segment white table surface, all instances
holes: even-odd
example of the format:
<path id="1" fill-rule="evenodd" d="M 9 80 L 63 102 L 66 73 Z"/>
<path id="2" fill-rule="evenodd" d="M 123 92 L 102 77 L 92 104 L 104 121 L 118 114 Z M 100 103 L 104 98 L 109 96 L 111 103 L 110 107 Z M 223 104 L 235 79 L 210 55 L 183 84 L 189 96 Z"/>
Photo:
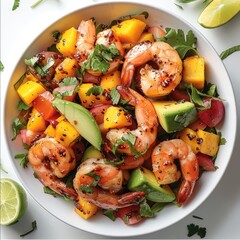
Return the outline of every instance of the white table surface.
<path id="1" fill-rule="evenodd" d="M 20 6 L 17 10 L 12 11 L 13 0 L 1 0 L 1 43 L 0 58 L 4 65 L 4 70 L 1 74 L 1 164 L 8 174 L 1 172 L 1 177 L 9 177 L 19 181 L 10 163 L 11 159 L 6 150 L 7 148 L 3 135 L 3 100 L 8 81 L 16 63 L 19 57 L 29 44 L 38 34 L 42 30 L 60 16 L 72 11 L 82 6 L 93 4 L 101 0 L 44 0 L 35 10 L 29 7 L 37 0 L 20 0 Z M 240 130 L 238 129 L 235 150 L 226 172 L 217 187 L 207 200 L 190 215 L 173 225 L 160 231 L 140 237 L 135 237 L 138 239 L 187 239 L 187 224 L 194 223 L 207 228 L 207 233 L 206 238 L 213 239 L 240 239 L 240 178 L 238 177 L 240 172 Z M 20 239 L 19 235 L 30 229 L 32 221 L 37 220 L 37 230 L 24 238 L 37 239 L 107 239 L 105 237 L 85 232 L 72 227 L 55 218 L 40 206 L 28 194 L 28 201 L 29 205 L 26 213 L 22 219 L 16 224 L 11 226 L 1 227 L 1 239 Z M 218 53 L 232 46 L 240 44 L 240 14 L 235 17 L 232 21 L 225 25 L 215 29 L 205 29 L 197 23 L 197 19 L 203 8 L 202 0 L 193 3 L 185 4 L 183 10 L 174 5 L 175 0 L 151 0 L 159 3 L 164 8 L 174 11 L 193 24 L 198 30 L 202 32 L 214 47 Z M 228 57 L 224 62 L 232 82 L 236 97 L 238 113 L 238 123 L 240 126 L 240 51 Z M 202 216 L 203 220 L 199 220 L 192 217 L 192 215 Z"/>

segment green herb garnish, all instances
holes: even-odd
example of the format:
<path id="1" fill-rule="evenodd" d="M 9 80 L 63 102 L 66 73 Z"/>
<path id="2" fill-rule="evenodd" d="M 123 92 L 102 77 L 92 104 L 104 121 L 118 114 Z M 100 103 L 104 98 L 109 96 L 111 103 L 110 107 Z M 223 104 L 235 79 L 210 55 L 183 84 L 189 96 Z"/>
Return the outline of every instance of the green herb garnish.
<path id="1" fill-rule="evenodd" d="M 81 185 L 79 189 L 84 193 L 91 194 L 95 193 L 94 192 L 94 189 L 90 186 L 85 185 Z"/>
<path id="2" fill-rule="evenodd" d="M 201 237 L 199 238 L 204 238 L 206 235 L 206 228 L 204 227 L 200 227 L 197 225 L 193 224 L 189 224 L 188 226 L 187 224 L 188 232 L 188 237 L 190 237 L 196 234 L 199 236 Z"/>
<path id="3" fill-rule="evenodd" d="M 29 106 L 25 104 L 21 99 L 18 103 L 17 108 L 19 111 L 24 110 L 28 110 L 31 108 Z"/>
<path id="4" fill-rule="evenodd" d="M 107 209 L 103 209 L 102 213 L 103 211 L 103 215 L 107 216 L 107 217 L 113 221 L 117 220 L 116 219 L 115 214 L 115 210 Z"/>
<path id="5" fill-rule="evenodd" d="M 19 159 L 19 163 L 21 167 L 22 166 L 24 168 L 26 168 L 28 164 L 29 160 L 28 159 L 28 154 L 27 153 L 23 153 L 21 154 L 17 154 L 13 157 L 16 159 Z"/>
<path id="6" fill-rule="evenodd" d="M 32 222 L 32 229 L 29 231 L 25 233 L 20 235 L 20 237 L 23 237 L 29 234 L 35 230 L 37 229 L 37 224 L 36 220 Z"/>
<path id="7" fill-rule="evenodd" d="M 238 46 L 234 46 L 224 51 L 220 54 L 220 57 L 222 60 L 226 58 L 233 53 L 237 51 L 240 51 L 240 45 L 236 45 Z"/>
<path id="8" fill-rule="evenodd" d="M 67 77 L 69 78 L 64 78 L 59 84 L 59 86 L 63 86 L 76 85 L 78 84 L 78 82 L 77 78 L 73 77 Z"/>
<path id="9" fill-rule="evenodd" d="M 103 91 L 102 87 L 100 86 L 95 86 L 91 87 L 86 93 L 86 96 L 90 96 L 91 94 L 95 96 L 102 95 Z"/>
<path id="10" fill-rule="evenodd" d="M 158 38 L 157 41 L 164 42 L 168 43 L 169 44 L 178 52 L 181 59 L 185 59 L 184 58 L 188 52 L 193 52 L 193 54 L 197 54 L 198 56 L 198 53 L 196 49 L 196 45 L 197 39 L 194 34 L 192 30 L 188 31 L 187 35 L 185 37 L 183 30 L 179 29 L 178 30 L 171 28 L 166 28 L 166 32 L 167 32 L 165 36 L 161 38 Z"/>
<path id="11" fill-rule="evenodd" d="M 134 158 L 137 158 L 141 156 L 146 153 L 148 149 L 147 148 L 142 152 L 138 152 L 134 147 L 136 140 L 136 136 L 135 136 L 131 133 L 130 132 L 128 133 L 120 139 L 117 140 L 114 144 L 113 149 L 112 147 L 112 151 L 116 156 L 116 151 L 118 147 L 119 145 L 120 147 L 120 145 L 125 143 L 129 145 L 131 151 L 134 155 Z"/>
<path id="12" fill-rule="evenodd" d="M 0 60 L 0 72 L 2 72 L 4 68 L 4 66 L 2 62 Z"/>
<path id="13" fill-rule="evenodd" d="M 14 0 L 14 5 L 13 3 L 12 11 L 16 10 L 19 6 L 20 4 L 20 0 Z"/>
<path id="14" fill-rule="evenodd" d="M 17 116 L 12 124 L 13 135 L 12 140 L 12 141 L 16 139 L 17 135 L 19 134 L 21 130 L 26 128 L 26 125 L 23 124 Z"/>
<path id="15" fill-rule="evenodd" d="M 120 57 L 120 53 L 118 49 L 116 48 L 115 44 L 111 44 L 109 47 L 105 47 L 107 46 L 101 44 L 97 44 L 94 49 L 94 50 L 90 55 L 87 60 L 83 65 L 81 69 L 82 76 L 86 69 L 87 70 L 91 69 L 96 72 L 99 71 L 103 73 L 103 74 L 107 73 L 108 70 L 110 66 L 110 62 L 114 59 Z"/>

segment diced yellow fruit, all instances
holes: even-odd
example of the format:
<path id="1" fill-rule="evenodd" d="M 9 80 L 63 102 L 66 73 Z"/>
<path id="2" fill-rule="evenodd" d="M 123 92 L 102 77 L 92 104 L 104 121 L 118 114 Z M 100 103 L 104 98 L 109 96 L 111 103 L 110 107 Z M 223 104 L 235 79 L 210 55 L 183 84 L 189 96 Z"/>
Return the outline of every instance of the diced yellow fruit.
<path id="1" fill-rule="evenodd" d="M 138 42 L 140 42 L 138 43 L 147 41 L 154 42 L 154 38 L 152 34 L 152 33 L 145 32 L 143 33 L 142 34 L 139 39 Z"/>
<path id="2" fill-rule="evenodd" d="M 73 27 L 65 31 L 62 35 L 61 40 L 56 44 L 56 48 L 60 51 L 59 52 L 66 56 L 70 56 L 74 55 L 76 50 L 75 51 L 75 47 L 77 40 L 77 29 L 76 29 Z"/>
<path id="3" fill-rule="evenodd" d="M 28 121 L 27 125 L 27 129 L 32 131 L 39 132 L 44 131 L 46 129 L 47 125 L 46 121 L 44 119 L 38 111 L 34 108 L 33 107 L 31 114 L 31 115 Z"/>
<path id="4" fill-rule="evenodd" d="M 146 23 L 137 19 L 131 19 L 123 21 L 122 22 L 117 24 L 117 25 L 112 26 L 112 29 L 116 34 L 122 43 L 136 43 L 143 32 L 146 26 Z"/>
<path id="5" fill-rule="evenodd" d="M 60 122 L 64 120 L 66 118 L 62 115 L 55 120 L 58 122 Z"/>
<path id="6" fill-rule="evenodd" d="M 88 219 L 95 214 L 96 214 L 99 208 L 95 205 L 94 204 L 87 201 L 88 200 L 82 199 L 80 198 L 78 202 L 78 208 L 75 208 L 75 212 L 85 219 Z"/>
<path id="7" fill-rule="evenodd" d="M 200 152 L 207 155 L 211 156 L 215 156 L 218 151 L 220 139 L 220 136 L 216 134 L 204 131 L 199 129 L 197 132 L 198 138 L 199 143 L 200 141 Z"/>
<path id="8" fill-rule="evenodd" d="M 110 99 L 107 99 L 106 96 L 102 95 L 98 95 L 96 96 L 92 94 L 88 95 L 86 95 L 89 89 L 91 89 L 95 85 L 91 83 L 84 83 L 79 87 L 78 94 L 81 101 L 82 106 L 86 108 L 91 108 L 95 106 L 95 105 L 102 104 L 107 104 L 111 103 Z"/>
<path id="9" fill-rule="evenodd" d="M 54 80 L 58 82 L 59 82 L 63 79 L 67 77 L 75 77 L 76 75 L 76 71 L 78 67 L 78 64 L 76 60 L 68 57 L 69 58 L 65 58 L 56 68 L 55 71 Z"/>
<path id="10" fill-rule="evenodd" d="M 55 137 L 57 141 L 61 143 L 63 146 L 67 147 L 71 146 L 69 145 L 80 136 L 79 132 L 66 120 L 62 120 L 64 121 L 59 122 L 56 127 L 56 133 Z"/>
<path id="11" fill-rule="evenodd" d="M 44 132 L 48 137 L 56 138 L 55 137 L 56 133 L 56 129 L 50 124 L 46 129 Z"/>
<path id="12" fill-rule="evenodd" d="M 112 106 L 106 110 L 106 111 L 104 115 L 104 127 L 105 129 L 114 128 L 121 128 L 126 127 L 132 125 L 132 119 L 130 115 L 122 109 L 118 107 Z"/>
<path id="13" fill-rule="evenodd" d="M 116 88 L 117 86 L 121 84 L 121 75 L 120 71 L 114 71 L 114 72 L 107 74 L 101 77 L 101 82 L 100 86 L 101 84 L 102 89 L 107 91 L 110 92 L 112 88 Z"/>
<path id="14" fill-rule="evenodd" d="M 183 61 L 183 79 L 186 83 L 191 84 L 198 89 L 202 89 L 204 86 L 205 77 L 205 73 L 204 58 L 196 56 L 192 56 L 187 58 Z"/>
<path id="15" fill-rule="evenodd" d="M 197 154 L 198 153 L 200 149 L 200 145 L 198 140 L 198 136 L 196 132 L 196 131 L 193 130 L 189 128 L 186 128 L 179 133 L 179 138 L 181 139 L 190 146 L 195 154 Z"/>
<path id="16" fill-rule="evenodd" d="M 19 95 L 22 100 L 26 105 L 31 106 L 32 101 L 36 98 L 42 93 L 46 91 L 44 87 L 40 84 L 36 82 L 32 81 L 28 81 L 20 85 L 20 86 L 17 90 L 17 91 Z"/>

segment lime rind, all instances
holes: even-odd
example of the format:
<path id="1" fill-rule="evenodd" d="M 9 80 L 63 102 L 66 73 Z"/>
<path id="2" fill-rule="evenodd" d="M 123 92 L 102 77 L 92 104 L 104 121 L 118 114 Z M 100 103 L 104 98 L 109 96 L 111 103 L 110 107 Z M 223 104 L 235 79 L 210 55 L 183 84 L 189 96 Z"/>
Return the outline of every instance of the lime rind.
<path id="1" fill-rule="evenodd" d="M 0 224 L 1 225 L 8 225 L 12 224 L 16 222 L 22 217 L 25 212 L 27 208 L 27 197 L 24 189 L 16 182 L 12 180 L 7 178 L 4 178 L 0 180 L 1 187 L 0 206 L 1 213 Z"/>
<path id="2" fill-rule="evenodd" d="M 199 24 L 206 28 L 213 28 L 218 27 L 226 23 L 232 19 L 240 10 L 240 0 L 213 0 L 204 10 L 201 14 L 198 19 Z"/>

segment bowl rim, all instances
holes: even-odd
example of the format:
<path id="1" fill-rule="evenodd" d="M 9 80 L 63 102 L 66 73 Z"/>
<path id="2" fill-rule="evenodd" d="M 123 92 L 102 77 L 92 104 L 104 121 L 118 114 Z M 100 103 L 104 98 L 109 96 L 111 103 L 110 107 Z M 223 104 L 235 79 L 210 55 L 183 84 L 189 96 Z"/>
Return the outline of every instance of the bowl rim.
<path id="1" fill-rule="evenodd" d="M 175 13 L 170 9 L 163 8 L 155 2 L 151 0 L 147 3 L 142 0 L 121 0 L 117 1 L 113 0 L 106 0 L 106 1 L 90 3 L 82 7 L 80 6 L 73 10 L 69 11 L 60 17 L 53 21 L 45 27 L 40 29 L 40 33 L 34 35 L 31 39 L 27 44 L 27 48 L 22 50 L 19 55 L 8 80 L 7 89 L 9 89 L 10 82 L 17 67 L 22 60 L 24 54 L 27 50 L 47 29 L 56 24 L 60 20 L 80 11 L 84 11 L 90 8 L 112 4 L 135 4 L 136 6 L 147 7 L 164 13 L 179 19 L 182 23 L 191 29 L 198 33 L 205 42 L 214 53 L 217 56 L 219 56 L 216 50 L 206 37 L 205 37 L 201 31 L 200 31 L 187 20 L 177 13 Z M 222 66 L 225 73 L 228 78 L 233 97 L 234 110 L 233 114 L 234 116 L 232 124 L 234 129 L 233 141 L 234 143 L 230 152 L 229 159 L 218 180 L 213 186 L 212 190 L 207 194 L 205 196 L 203 200 L 199 202 L 186 213 L 186 212 L 179 218 L 171 222 L 171 225 L 167 225 L 160 228 L 154 228 L 147 231 L 141 231 L 139 232 L 135 231 L 135 233 L 124 235 L 104 233 L 100 233 L 94 229 L 83 229 L 73 225 L 57 216 L 44 206 L 39 201 L 33 194 L 30 189 L 22 178 L 20 173 L 12 160 L 10 161 L 13 167 L 14 171 L 24 187 L 34 200 L 36 202 L 44 209 L 53 216 L 65 223 L 77 229 L 87 232 L 103 236 L 114 237 L 130 237 L 144 235 L 156 232 L 168 227 L 178 222 L 183 219 L 190 214 L 195 210 L 210 196 L 217 186 L 222 178 L 231 159 L 236 144 L 237 126 L 237 112 L 236 99 L 235 94 L 233 90 L 233 86 L 227 70 L 225 66 L 219 57 L 218 60 Z M 4 135 L 9 154 L 11 157 L 11 148 L 8 139 L 6 131 L 4 130 Z M 7 111 L 6 106 L 7 99 L 6 94 L 3 99 L 4 113 Z M 6 130 L 7 125 L 5 117 L 4 120 L 4 126 Z"/>

